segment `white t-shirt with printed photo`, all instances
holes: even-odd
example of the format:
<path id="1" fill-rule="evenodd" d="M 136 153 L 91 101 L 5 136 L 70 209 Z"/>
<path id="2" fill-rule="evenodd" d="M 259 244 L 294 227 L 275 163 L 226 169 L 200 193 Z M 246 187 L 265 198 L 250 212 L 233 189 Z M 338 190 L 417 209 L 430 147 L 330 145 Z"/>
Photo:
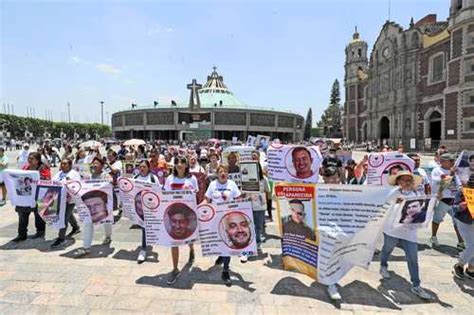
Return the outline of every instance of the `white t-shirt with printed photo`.
<path id="1" fill-rule="evenodd" d="M 213 180 L 210 184 L 206 192 L 205 196 L 212 201 L 212 203 L 224 202 L 231 201 L 239 197 L 241 193 L 238 187 L 235 182 L 231 180 L 227 180 L 225 184 L 220 183 L 218 180 Z"/>
<path id="2" fill-rule="evenodd" d="M 175 190 L 186 190 L 195 191 L 195 192 L 199 191 L 198 181 L 194 175 L 189 176 L 191 177 L 180 178 L 173 175 L 169 175 L 166 179 L 164 186 L 164 190 L 168 191 Z"/>

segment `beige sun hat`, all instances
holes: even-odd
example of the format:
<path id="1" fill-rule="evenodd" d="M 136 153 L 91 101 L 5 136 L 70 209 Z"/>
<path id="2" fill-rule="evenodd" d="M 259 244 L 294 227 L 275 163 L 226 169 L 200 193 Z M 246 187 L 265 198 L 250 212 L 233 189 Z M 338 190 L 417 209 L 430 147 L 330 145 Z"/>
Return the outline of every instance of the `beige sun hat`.
<path id="1" fill-rule="evenodd" d="M 404 176 L 411 176 L 414 182 L 414 187 L 418 187 L 422 182 L 422 177 L 417 175 L 415 175 L 409 171 L 405 170 L 401 170 L 403 171 L 399 171 L 397 174 L 389 176 L 388 181 L 389 185 L 397 185 L 397 181 L 399 177 Z"/>

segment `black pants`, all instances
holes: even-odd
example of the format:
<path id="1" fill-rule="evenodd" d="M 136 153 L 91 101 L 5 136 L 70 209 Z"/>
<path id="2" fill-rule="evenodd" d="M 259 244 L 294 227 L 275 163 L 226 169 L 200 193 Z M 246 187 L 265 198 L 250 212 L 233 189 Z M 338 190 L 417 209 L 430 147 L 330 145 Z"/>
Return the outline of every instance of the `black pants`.
<path id="1" fill-rule="evenodd" d="M 45 231 L 45 227 L 46 225 L 42 218 L 39 216 L 38 211 L 34 210 L 36 211 L 19 211 L 18 214 L 19 218 L 18 231 L 18 235 L 22 237 L 27 237 L 29 218 L 31 212 L 35 213 L 34 214 L 35 220 L 36 233 L 44 233 Z"/>
<path id="2" fill-rule="evenodd" d="M 75 230 L 79 230 L 80 228 L 74 215 L 73 212 L 75 205 L 76 204 L 68 204 L 66 205 L 65 216 L 65 227 L 59 230 L 58 237 L 59 239 L 64 240 L 66 236 L 66 231 L 68 227 L 68 223 L 71 224 L 72 228 Z"/>

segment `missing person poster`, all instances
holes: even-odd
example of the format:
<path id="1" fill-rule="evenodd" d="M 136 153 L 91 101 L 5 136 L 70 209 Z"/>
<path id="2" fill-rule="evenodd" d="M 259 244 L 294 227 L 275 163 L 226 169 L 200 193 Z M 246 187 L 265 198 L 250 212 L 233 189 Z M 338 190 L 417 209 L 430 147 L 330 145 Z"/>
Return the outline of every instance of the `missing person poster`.
<path id="1" fill-rule="evenodd" d="M 7 190 L 8 198 L 10 199 L 13 206 L 24 207 L 36 207 L 36 202 L 35 195 L 37 183 L 40 178 L 38 171 L 22 170 L 6 169 L 3 173 L 3 180 L 6 186 Z"/>
<path id="2" fill-rule="evenodd" d="M 457 174 L 459 177 L 463 185 L 466 185 L 470 175 L 474 173 L 474 151 L 467 151 L 465 150 L 460 153 L 456 161 L 454 166 L 457 168 Z"/>
<path id="3" fill-rule="evenodd" d="M 113 213 L 113 186 L 108 180 L 84 180 L 82 181 L 71 181 L 66 184 L 68 191 L 72 195 L 76 205 L 81 222 L 89 223 L 91 222 L 97 225 L 114 222 Z"/>
<path id="4" fill-rule="evenodd" d="M 142 201 L 145 218 L 145 227 L 147 244 L 155 244 L 170 247 L 179 246 L 195 242 L 198 238 L 198 223 L 196 211 L 196 196 L 194 192 L 188 191 L 162 191 L 158 194 L 150 191 L 142 193 Z"/>
<path id="5" fill-rule="evenodd" d="M 38 213 L 42 219 L 46 222 L 46 224 L 58 230 L 65 227 L 66 192 L 66 187 L 61 182 L 47 181 L 39 181 L 36 188 L 35 197 L 37 204 Z"/>
<path id="6" fill-rule="evenodd" d="M 354 266 L 368 267 L 374 253 L 377 236 L 381 234 L 387 211 L 390 207 L 389 196 L 392 189 L 388 187 L 349 185 L 305 184 L 279 183 L 275 188 L 280 231 L 282 238 L 282 253 L 284 269 L 297 271 L 305 274 L 324 284 L 335 284 Z"/>
<path id="7" fill-rule="evenodd" d="M 241 192 L 259 192 L 260 186 L 260 174 L 258 166 L 258 162 L 240 162 L 241 184 Z"/>
<path id="8" fill-rule="evenodd" d="M 144 220 L 143 201 L 143 196 L 146 192 L 150 191 L 158 194 L 161 190 L 160 183 L 152 183 L 146 182 L 124 177 L 120 177 L 118 180 L 118 186 L 120 198 L 122 202 L 122 208 L 124 216 L 129 219 L 135 224 L 140 226 L 144 228 L 145 226 Z"/>
<path id="9" fill-rule="evenodd" d="M 372 185 L 388 185 L 388 179 L 391 175 L 395 175 L 399 171 L 405 170 L 413 172 L 415 165 L 413 160 L 406 155 L 401 153 L 395 152 L 385 152 L 383 153 L 370 153 L 368 157 L 367 184 Z"/>
<path id="10" fill-rule="evenodd" d="M 294 184 L 286 183 L 275 186 L 275 193 L 277 200 L 277 209 L 281 239 L 283 268 L 287 270 L 297 271 L 316 279 L 316 275 L 318 263 L 319 241 L 316 236 L 316 194 L 315 185 L 309 184 Z"/>
<path id="11" fill-rule="evenodd" d="M 133 177 L 139 174 L 139 170 L 138 165 L 139 165 L 138 161 L 123 161 L 122 164 L 123 170 L 122 168 L 122 173 L 124 177 L 132 178 Z"/>
<path id="12" fill-rule="evenodd" d="M 312 183 L 318 182 L 319 174 L 319 167 L 322 161 L 322 157 L 317 146 L 312 146 L 308 147 L 300 145 L 283 145 L 273 143 L 269 148 L 267 152 L 267 166 L 269 179 L 278 182 L 289 182 Z"/>
<path id="13" fill-rule="evenodd" d="M 473 188 L 469 188 L 465 187 L 463 189 L 464 196 L 466 201 L 466 205 L 467 209 L 470 213 L 472 218 L 474 218 L 474 190 Z"/>
<path id="14" fill-rule="evenodd" d="M 249 256 L 253 256 L 257 255 L 256 242 L 251 201 L 246 200 L 212 204 L 203 204 L 198 206 L 197 212 L 199 223 L 199 235 L 201 243 L 202 256 L 238 256 L 242 254 Z"/>
<path id="15" fill-rule="evenodd" d="M 391 223 L 396 227 L 414 228 L 418 228 L 427 227 L 431 221 L 433 214 L 433 209 L 436 203 L 436 198 L 429 196 L 421 196 L 404 198 L 403 202 L 395 205 L 393 208 L 393 218 Z M 387 220 L 391 219 L 389 214 L 389 218 Z"/>

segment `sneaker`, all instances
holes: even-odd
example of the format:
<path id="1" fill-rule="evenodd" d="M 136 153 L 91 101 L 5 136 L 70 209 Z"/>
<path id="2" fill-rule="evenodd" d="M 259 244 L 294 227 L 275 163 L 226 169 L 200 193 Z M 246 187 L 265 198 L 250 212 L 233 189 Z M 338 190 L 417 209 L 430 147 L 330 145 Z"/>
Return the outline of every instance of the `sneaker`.
<path id="1" fill-rule="evenodd" d="M 464 268 L 458 264 L 455 264 L 453 267 L 453 275 L 458 278 L 461 279 L 464 277 Z"/>
<path id="2" fill-rule="evenodd" d="M 341 300 L 341 296 L 336 285 L 332 284 L 327 287 L 327 291 L 329 296 L 331 300 Z"/>
<path id="3" fill-rule="evenodd" d="M 220 256 L 216 259 L 215 264 L 217 266 L 218 266 L 222 264 L 223 264 L 223 257 Z"/>
<path id="4" fill-rule="evenodd" d="M 232 284 L 230 277 L 230 275 L 228 271 L 223 271 L 221 278 L 224 282 L 226 286 L 230 287 Z"/>
<path id="5" fill-rule="evenodd" d="M 411 288 L 411 292 L 421 298 L 421 299 L 428 300 L 432 299 L 432 296 L 422 288 L 419 286 L 415 287 L 413 287 Z"/>
<path id="6" fill-rule="evenodd" d="M 390 273 L 389 272 L 387 267 L 383 266 L 382 265 L 379 272 L 383 279 L 390 279 L 391 277 Z"/>
<path id="7" fill-rule="evenodd" d="M 435 247 L 439 246 L 439 243 L 436 236 L 432 236 L 429 240 L 428 243 L 432 248 Z"/>
<path id="8" fill-rule="evenodd" d="M 75 254 L 75 258 L 78 258 L 83 257 L 89 254 L 90 253 L 90 249 L 81 248 L 77 250 Z"/>
<path id="9" fill-rule="evenodd" d="M 103 241 L 102 244 L 105 245 L 109 245 L 112 241 L 110 237 L 106 237 Z"/>
<path id="10" fill-rule="evenodd" d="M 39 231 L 41 232 L 36 232 L 35 234 L 30 237 L 33 239 L 44 238 L 45 234 L 45 232 L 43 231 Z"/>
<path id="11" fill-rule="evenodd" d="M 178 270 L 173 270 L 169 276 L 167 282 L 168 285 L 172 285 L 172 284 L 176 283 L 177 279 L 180 274 L 180 271 Z"/>
<path id="12" fill-rule="evenodd" d="M 55 243 L 52 243 L 50 247 L 53 248 L 51 249 L 57 248 L 63 245 L 64 245 L 65 241 L 65 240 L 58 238 L 53 242 Z"/>
<path id="13" fill-rule="evenodd" d="M 2 206 L 6 205 L 6 201 L 4 200 L 0 200 L 0 206 Z"/>
<path id="14" fill-rule="evenodd" d="M 465 276 L 470 279 L 473 280 L 474 280 L 474 271 L 465 270 Z"/>
<path id="15" fill-rule="evenodd" d="M 241 263 L 246 263 L 248 260 L 248 256 L 246 255 L 241 255 L 240 258 Z"/>
<path id="16" fill-rule="evenodd" d="M 22 236 L 18 235 L 17 237 L 11 240 L 11 242 L 15 242 L 16 243 L 27 240 L 27 237 L 26 236 Z"/>
<path id="17" fill-rule="evenodd" d="M 72 236 L 81 232 L 81 230 L 79 229 L 72 229 L 72 230 L 71 232 L 67 234 L 67 237 L 71 238 Z"/>
<path id="18" fill-rule="evenodd" d="M 459 242 L 457 245 L 457 249 L 460 251 L 464 251 L 466 247 L 465 248 L 465 243 L 463 242 Z"/>
<path id="19" fill-rule="evenodd" d="M 146 254 L 147 254 L 145 250 L 141 249 L 143 250 L 140 250 L 137 258 L 137 263 L 141 264 L 141 263 L 145 262 L 146 258 Z"/>
<path id="20" fill-rule="evenodd" d="M 194 250 L 190 250 L 188 262 L 189 264 L 193 264 L 195 260 L 195 254 Z"/>

